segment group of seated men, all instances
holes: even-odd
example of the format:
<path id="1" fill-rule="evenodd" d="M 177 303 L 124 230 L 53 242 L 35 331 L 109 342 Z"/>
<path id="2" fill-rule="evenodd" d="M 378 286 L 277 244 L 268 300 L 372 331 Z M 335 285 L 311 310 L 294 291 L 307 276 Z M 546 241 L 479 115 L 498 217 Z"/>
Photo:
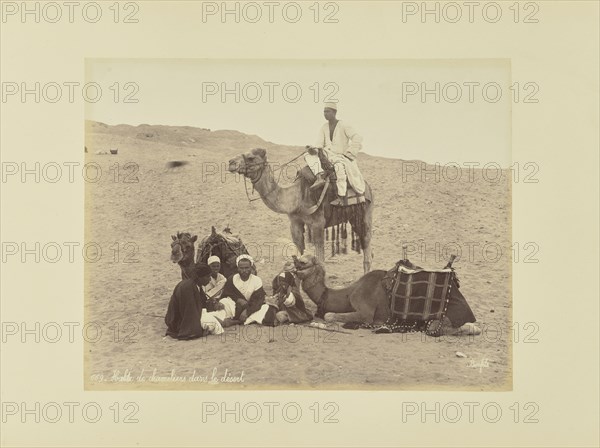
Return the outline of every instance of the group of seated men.
<path id="1" fill-rule="evenodd" d="M 195 263 L 192 278 L 183 280 L 177 284 L 170 300 L 165 320 L 167 327 L 166 335 L 179 339 L 193 339 L 210 334 L 223 334 L 224 327 L 240 324 L 248 325 L 252 323 L 274 326 L 285 322 L 298 323 L 310 321 L 313 317 L 306 309 L 293 275 L 289 272 L 282 272 L 272 280 L 273 295 L 267 297 L 261 278 L 251 272 L 254 262 L 251 256 L 243 254 L 236 258 L 237 272 L 226 279 L 220 272 L 221 262 L 217 256 L 211 256 L 206 263 Z"/>

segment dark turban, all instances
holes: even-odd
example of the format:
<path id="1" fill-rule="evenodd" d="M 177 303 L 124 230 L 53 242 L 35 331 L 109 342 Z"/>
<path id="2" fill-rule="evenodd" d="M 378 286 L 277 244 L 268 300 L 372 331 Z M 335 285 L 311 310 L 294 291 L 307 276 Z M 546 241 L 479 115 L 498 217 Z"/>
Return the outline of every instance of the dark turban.
<path id="1" fill-rule="evenodd" d="M 198 278 L 207 276 L 211 274 L 211 269 L 207 264 L 200 262 L 195 264 L 192 270 L 193 276 L 194 278 Z"/>
<path id="2" fill-rule="evenodd" d="M 274 278 L 272 284 L 273 292 L 276 293 L 281 287 L 283 282 L 287 285 L 295 286 L 295 282 L 294 277 L 290 272 L 286 272 L 278 275 Z"/>

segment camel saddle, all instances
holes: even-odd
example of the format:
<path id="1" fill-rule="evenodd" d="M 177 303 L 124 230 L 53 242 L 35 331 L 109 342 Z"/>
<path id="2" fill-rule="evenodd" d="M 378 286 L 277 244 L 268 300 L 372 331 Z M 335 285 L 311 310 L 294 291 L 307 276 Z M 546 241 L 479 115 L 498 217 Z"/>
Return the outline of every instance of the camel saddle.
<path id="1" fill-rule="evenodd" d="M 347 193 L 344 202 L 344 206 L 349 206 L 364 203 L 367 201 L 371 202 L 372 198 L 369 195 L 369 190 L 367 190 L 366 194 L 358 194 L 347 181 Z M 326 185 L 319 190 L 320 196 L 331 199 L 337 197 L 337 189 L 335 186 L 336 176 L 334 172 L 325 169 L 327 180 Z M 297 177 L 305 179 L 304 185 L 305 193 L 306 197 L 310 195 L 310 187 L 316 179 L 316 177 L 308 166 L 304 166 L 298 173 Z M 323 197 L 317 199 L 323 200 Z M 329 191 L 325 190 L 330 187 Z"/>
<path id="2" fill-rule="evenodd" d="M 382 281 L 390 296 L 391 313 L 403 321 L 428 321 L 433 319 L 440 320 L 444 317 L 449 299 L 449 294 L 455 275 L 453 269 L 426 270 L 415 266 L 407 260 L 400 260 Z"/>
<path id="3" fill-rule="evenodd" d="M 433 330 L 429 328 L 429 324 L 435 322 L 440 325 L 444 318 L 448 319 L 453 327 L 459 327 L 468 322 L 475 322 L 475 317 L 465 299 L 459 290 L 460 285 L 452 264 L 456 256 L 452 256 L 450 262 L 442 269 L 424 269 L 413 264 L 409 260 L 404 259 L 397 262 L 394 268 L 390 270 L 382 280 L 382 285 L 389 295 L 391 316 L 389 321 L 385 326 L 389 332 L 424 331 L 436 337 L 438 329 Z"/>

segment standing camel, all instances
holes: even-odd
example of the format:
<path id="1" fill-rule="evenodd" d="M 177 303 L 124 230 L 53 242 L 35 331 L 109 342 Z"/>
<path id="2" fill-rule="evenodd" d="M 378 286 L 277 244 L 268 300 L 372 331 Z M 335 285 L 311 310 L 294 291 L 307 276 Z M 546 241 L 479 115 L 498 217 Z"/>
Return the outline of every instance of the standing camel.
<path id="1" fill-rule="evenodd" d="M 329 195 L 324 199 L 316 211 L 309 210 L 315 204 L 308 199 L 303 190 L 307 187 L 298 178 L 290 187 L 280 187 L 274 177 L 273 171 L 268 163 L 266 149 L 258 148 L 240 155 L 229 161 L 228 171 L 238 173 L 249 179 L 267 207 L 278 213 L 287 214 L 290 221 L 292 239 L 302 255 L 305 249 L 305 241 L 304 237 L 305 227 L 309 229 L 309 235 L 316 248 L 316 256 L 320 261 L 324 261 L 325 255 L 325 228 L 344 223 L 343 213 L 334 213 L 333 208 L 330 204 L 331 199 L 336 197 L 332 187 L 328 191 Z M 366 183 L 365 197 L 372 200 L 365 203 L 361 213 L 352 214 L 347 218 L 353 229 L 363 230 L 358 235 L 359 243 L 364 255 L 363 264 L 365 274 L 370 271 L 373 254 L 371 247 L 373 204 L 371 187 Z"/>

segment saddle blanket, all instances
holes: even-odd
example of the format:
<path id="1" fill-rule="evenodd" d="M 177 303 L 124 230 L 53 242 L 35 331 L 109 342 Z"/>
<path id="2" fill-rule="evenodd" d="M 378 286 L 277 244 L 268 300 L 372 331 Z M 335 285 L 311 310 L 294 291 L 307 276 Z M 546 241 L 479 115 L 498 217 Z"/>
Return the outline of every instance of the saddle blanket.
<path id="1" fill-rule="evenodd" d="M 455 285 L 454 278 L 455 274 L 452 269 L 427 270 L 421 269 L 414 269 L 399 262 L 394 270 L 390 293 L 391 314 L 401 321 L 421 321 L 438 320 L 444 317 L 450 297 L 449 291 Z"/>

